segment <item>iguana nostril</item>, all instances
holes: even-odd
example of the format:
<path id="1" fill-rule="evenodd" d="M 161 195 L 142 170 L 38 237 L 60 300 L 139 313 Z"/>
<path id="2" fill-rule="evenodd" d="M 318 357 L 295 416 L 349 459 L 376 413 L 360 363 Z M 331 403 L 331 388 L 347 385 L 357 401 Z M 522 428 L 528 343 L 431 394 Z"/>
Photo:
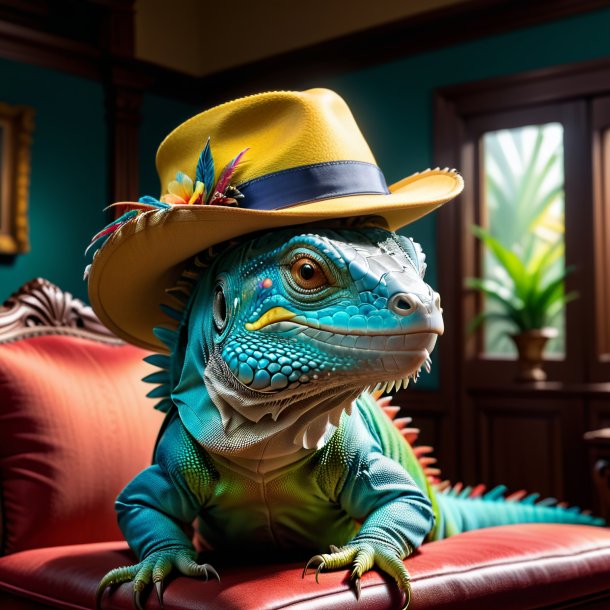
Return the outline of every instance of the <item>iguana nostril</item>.
<path id="1" fill-rule="evenodd" d="M 404 299 L 400 298 L 395 304 L 395 307 L 398 309 L 407 311 L 411 309 L 412 308 L 410 303 Z"/>
<path id="2" fill-rule="evenodd" d="M 393 296 L 388 303 L 388 308 L 399 315 L 404 316 L 410 315 L 412 313 L 417 309 L 417 300 L 412 296 L 407 293 L 400 293 Z"/>

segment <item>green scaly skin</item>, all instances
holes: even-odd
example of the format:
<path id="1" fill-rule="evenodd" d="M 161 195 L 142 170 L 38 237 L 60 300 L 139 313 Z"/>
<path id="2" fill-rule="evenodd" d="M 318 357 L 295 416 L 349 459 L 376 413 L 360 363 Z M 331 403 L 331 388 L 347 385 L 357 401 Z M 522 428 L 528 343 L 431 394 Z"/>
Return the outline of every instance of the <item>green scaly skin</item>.
<path id="1" fill-rule="evenodd" d="M 357 596 L 362 574 L 376 566 L 393 577 L 409 603 L 411 586 L 402 560 L 423 542 L 477 527 L 521 520 L 551 520 L 590 523 L 595 520 L 572 511 L 534 506 L 531 497 L 523 504 L 502 503 L 501 493 L 494 491 L 484 499 L 464 499 L 465 493 L 435 494 L 408 443 L 381 410 L 367 388 L 399 389 L 430 363 L 429 355 L 443 329 L 439 296 L 424 282 L 425 262 L 421 248 L 411 240 L 372 226 L 351 229 L 310 226 L 291 228 L 248 239 L 226 248 L 220 255 L 197 258 L 191 295 L 182 311 L 165 310 L 179 323 L 176 331 L 158 327 L 154 332 L 168 347 L 171 356 L 155 355 L 147 360 L 163 369 L 146 380 L 161 385 L 149 394 L 162 399 L 158 407 L 167 412 L 152 466 L 138 475 L 117 498 L 118 523 L 141 563 L 112 570 L 103 578 L 98 589 L 98 607 L 107 586 L 133 580 L 134 604 L 140 610 L 142 592 L 152 580 L 162 601 L 162 582 L 173 569 L 188 576 L 219 576 L 209 564 L 197 564 L 194 548 L 182 526 L 198 518 L 199 532 L 209 545 L 228 553 L 256 552 L 265 555 L 307 550 L 315 554 L 306 566 L 321 570 L 349 567 Z"/>

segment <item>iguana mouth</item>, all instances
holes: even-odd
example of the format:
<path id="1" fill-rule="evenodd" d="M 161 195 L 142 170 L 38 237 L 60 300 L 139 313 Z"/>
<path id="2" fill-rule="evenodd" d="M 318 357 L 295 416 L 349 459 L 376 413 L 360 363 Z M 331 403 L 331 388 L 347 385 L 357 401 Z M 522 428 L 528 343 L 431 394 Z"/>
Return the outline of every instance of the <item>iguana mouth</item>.
<path id="1" fill-rule="evenodd" d="M 412 335 L 426 333 L 433 333 L 437 335 L 442 335 L 444 330 L 441 318 L 430 316 L 426 318 L 427 326 L 411 329 L 405 332 L 397 332 L 397 328 L 377 329 L 372 331 L 360 329 L 351 329 L 319 323 L 300 314 L 296 314 L 283 307 L 274 307 L 263 314 L 255 322 L 245 324 L 246 330 L 251 331 L 274 332 L 287 332 L 301 327 L 305 327 L 330 335 L 374 337 L 398 337 L 404 335 Z"/>

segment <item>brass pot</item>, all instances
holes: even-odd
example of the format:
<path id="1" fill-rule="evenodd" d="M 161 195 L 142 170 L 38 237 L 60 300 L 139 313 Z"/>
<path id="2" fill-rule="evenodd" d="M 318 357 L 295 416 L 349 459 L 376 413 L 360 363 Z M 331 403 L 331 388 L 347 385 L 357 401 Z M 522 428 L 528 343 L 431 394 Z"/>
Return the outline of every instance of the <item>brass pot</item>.
<path id="1" fill-rule="evenodd" d="M 527 382 L 536 381 L 544 381 L 547 377 L 546 372 L 542 369 L 544 348 L 549 340 L 557 336 L 558 332 L 556 328 L 543 328 L 539 329 L 533 329 L 517 334 L 510 335 L 516 346 L 518 351 L 518 369 L 516 381 L 523 381 Z"/>

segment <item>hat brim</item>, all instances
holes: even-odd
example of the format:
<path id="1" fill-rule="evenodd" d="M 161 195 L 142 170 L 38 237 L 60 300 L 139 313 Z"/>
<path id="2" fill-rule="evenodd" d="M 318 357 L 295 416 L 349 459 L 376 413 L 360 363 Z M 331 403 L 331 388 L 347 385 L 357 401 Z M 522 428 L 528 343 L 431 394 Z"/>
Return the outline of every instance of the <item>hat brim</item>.
<path id="1" fill-rule="evenodd" d="M 394 231 L 422 217 L 458 195 L 464 186 L 461 176 L 454 171 L 435 169 L 415 174 L 391 186 L 389 195 L 360 195 L 315 201 L 273 211 L 262 211 L 228 206 L 178 205 L 166 210 L 145 212 L 121 227 L 96 254 L 89 278 L 89 298 L 94 309 L 101 321 L 118 336 L 131 343 L 151 351 L 166 352 L 166 348 L 151 331 L 155 326 L 167 324 L 168 319 L 159 306 L 168 300 L 166 289 L 175 285 L 186 263 L 195 255 L 213 245 L 250 233 L 329 219 L 365 216 L 379 216 L 385 219 L 389 229 Z"/>

